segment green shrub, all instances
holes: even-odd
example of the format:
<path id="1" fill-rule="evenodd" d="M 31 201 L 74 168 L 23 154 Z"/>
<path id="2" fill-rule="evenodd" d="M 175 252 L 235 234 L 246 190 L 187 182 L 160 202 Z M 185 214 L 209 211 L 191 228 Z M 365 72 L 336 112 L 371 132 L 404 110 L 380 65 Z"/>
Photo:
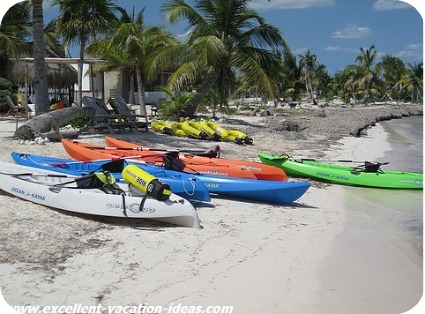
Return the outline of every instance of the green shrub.
<path id="1" fill-rule="evenodd" d="M 4 113 L 8 111 L 9 107 L 5 99 L 5 96 L 9 96 L 13 98 L 14 98 L 13 83 L 5 79 L 0 77 L 0 113 Z"/>
<path id="2" fill-rule="evenodd" d="M 86 127 L 90 120 L 90 118 L 85 117 L 83 118 L 77 118 L 69 122 L 69 125 L 74 128 L 81 128 Z"/>

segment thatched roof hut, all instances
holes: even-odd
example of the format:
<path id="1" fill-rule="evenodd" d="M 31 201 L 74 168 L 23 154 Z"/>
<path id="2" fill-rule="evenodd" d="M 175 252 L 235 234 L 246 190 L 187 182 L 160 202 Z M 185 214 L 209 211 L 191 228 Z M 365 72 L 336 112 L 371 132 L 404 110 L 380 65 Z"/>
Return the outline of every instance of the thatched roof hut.
<path id="1" fill-rule="evenodd" d="M 78 83 L 78 72 L 75 68 L 68 64 L 54 63 L 46 63 L 47 76 L 48 84 L 49 88 L 58 89 L 71 86 Z M 27 84 L 30 86 L 35 84 L 36 79 L 35 70 L 35 66 L 33 61 L 25 60 L 15 60 L 9 62 L 8 69 L 8 74 L 9 80 L 16 84 L 24 86 Z"/>

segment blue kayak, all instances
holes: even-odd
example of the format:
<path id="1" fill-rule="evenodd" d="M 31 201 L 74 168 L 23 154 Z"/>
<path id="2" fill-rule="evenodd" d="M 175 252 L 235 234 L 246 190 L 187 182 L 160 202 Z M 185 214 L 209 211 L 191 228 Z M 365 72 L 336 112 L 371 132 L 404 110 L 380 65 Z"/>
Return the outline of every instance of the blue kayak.
<path id="1" fill-rule="evenodd" d="M 122 164 L 121 166 L 115 161 L 101 161 L 85 162 L 62 158 L 13 152 L 11 155 L 15 163 L 26 166 L 53 171 L 69 175 L 79 176 L 88 174 L 94 172 L 98 172 L 107 170 L 114 174 L 117 180 L 121 180 Z M 187 199 L 208 202 L 211 200 L 209 192 L 204 183 L 195 176 L 180 172 L 170 170 L 166 170 L 162 167 L 138 163 L 133 163 L 170 186 L 173 193 Z M 118 161 L 124 162 L 124 158 Z"/>
<path id="2" fill-rule="evenodd" d="M 171 172 L 174 176 L 187 176 L 198 179 L 210 193 L 245 200 L 252 200 L 261 202 L 281 205 L 291 203 L 303 196 L 310 186 L 310 182 L 255 180 L 248 179 L 230 178 L 219 176 L 214 176 L 199 174 L 188 174 L 171 170 L 166 170 L 162 167 L 146 165 L 136 161 L 128 159 L 125 163 L 138 165 L 139 167 L 163 180 L 162 174 L 164 176 Z M 95 171 L 101 171 L 105 161 L 100 162 L 98 161 L 89 162 L 77 161 L 70 159 L 65 159 L 35 155 L 12 153 L 12 156 L 16 163 L 23 165 L 41 168 L 49 170 L 57 171 L 73 175 L 80 175 Z M 169 182 L 165 182 L 170 185 L 173 192 L 177 194 Z M 192 192 L 192 189 L 186 189 Z M 187 187 L 187 185 L 182 186 Z"/>
<path id="3" fill-rule="evenodd" d="M 222 195 L 234 198 L 238 198 L 248 200 L 253 200 L 268 203 L 282 205 L 291 203 L 303 196 L 310 186 L 310 182 L 300 181 L 280 181 L 260 180 L 236 178 L 231 178 L 219 176 L 213 176 L 202 175 L 197 176 L 206 186 L 210 193 Z"/>

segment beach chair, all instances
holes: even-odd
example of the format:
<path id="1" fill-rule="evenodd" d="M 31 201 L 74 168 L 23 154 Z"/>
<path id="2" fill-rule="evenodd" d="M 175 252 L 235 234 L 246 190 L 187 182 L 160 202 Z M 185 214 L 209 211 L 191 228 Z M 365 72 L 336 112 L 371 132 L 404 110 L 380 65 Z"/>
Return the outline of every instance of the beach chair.
<path id="1" fill-rule="evenodd" d="M 9 112 L 8 110 L 7 114 L 12 114 L 25 115 L 25 106 L 20 104 L 16 105 L 10 96 L 5 96 L 6 102 L 7 102 L 9 106 Z"/>
<path id="2" fill-rule="evenodd" d="M 93 98 L 97 105 L 104 109 L 104 110 L 110 114 L 118 114 L 119 116 L 119 112 L 117 111 L 113 108 L 108 107 L 108 103 L 107 105 L 103 100 L 104 99 L 97 98 Z"/>
<path id="3" fill-rule="evenodd" d="M 122 116 L 126 118 L 129 124 L 131 124 L 134 128 L 138 129 L 139 127 L 144 129 L 148 131 L 149 122 L 147 116 L 139 115 L 136 114 L 130 110 L 127 104 L 123 98 L 119 96 L 110 99 L 109 102 L 112 108 L 113 108 L 119 112 L 120 116 Z"/>
<path id="4" fill-rule="evenodd" d="M 95 109 L 95 115 L 92 119 L 88 124 L 88 129 L 92 129 L 99 130 L 107 129 L 110 134 L 114 134 L 115 130 L 125 133 L 125 130 L 128 124 L 124 117 L 118 116 L 120 115 L 111 114 L 97 104 L 94 98 L 88 96 L 84 96 L 82 100 L 85 107 L 89 107 Z"/>

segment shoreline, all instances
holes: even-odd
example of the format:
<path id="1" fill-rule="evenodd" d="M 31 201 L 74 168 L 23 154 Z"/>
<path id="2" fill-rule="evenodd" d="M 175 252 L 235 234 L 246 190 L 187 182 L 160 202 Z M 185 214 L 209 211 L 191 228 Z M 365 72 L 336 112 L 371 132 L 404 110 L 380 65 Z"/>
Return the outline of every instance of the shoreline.
<path id="1" fill-rule="evenodd" d="M 322 287 L 328 287 L 319 293 L 319 299 L 327 300 L 319 305 L 320 312 L 369 313 L 403 313 L 409 310 L 421 300 L 423 289 L 423 254 L 401 235 L 400 231 L 391 226 L 382 227 L 377 221 L 370 216 L 373 209 L 366 210 L 360 205 L 358 200 L 352 198 L 358 191 L 352 187 L 343 187 L 346 201 L 351 203 L 345 207 L 345 218 L 344 231 L 336 236 L 327 257 L 323 263 L 319 273 L 321 279 Z M 346 146 L 343 154 L 339 154 L 337 158 L 348 159 L 360 159 L 368 153 L 369 157 L 377 160 L 382 159 L 387 152 L 392 151 L 392 147 L 388 141 L 388 134 L 382 125 L 378 124 L 368 131 L 368 136 L 360 139 L 346 138 L 340 141 Z M 347 286 L 348 281 L 352 282 L 352 286 Z M 346 265 L 344 270 L 340 265 Z M 329 155 L 333 157 L 334 151 Z M 385 210 L 384 207 L 377 210 Z M 381 303 L 381 307 L 376 306 Z"/>
<path id="2" fill-rule="evenodd" d="M 136 305 L 144 303 L 165 306 L 170 304 L 197 305 L 234 305 L 234 313 L 323 313 L 326 309 L 349 313 L 359 313 L 353 304 L 360 304 L 362 313 L 372 310 L 376 312 L 379 305 L 357 299 L 358 291 L 345 281 L 329 281 L 329 271 L 357 265 L 348 257 L 342 264 L 339 258 L 341 251 L 334 247 L 340 243 L 359 248 L 354 236 L 345 237 L 347 224 L 350 220 L 343 187 L 315 182 L 307 193 L 296 202 L 287 206 L 280 206 L 215 197 L 210 204 L 197 207 L 204 228 L 199 230 L 142 223 L 143 230 L 132 229 L 124 221 L 76 216 L 15 199 L 0 192 L 1 221 L 0 285 L 4 299 L 14 305 L 52 305 L 81 303 L 85 305 Z M 221 143 L 223 156 L 257 161 L 256 152 L 266 149 L 311 157 L 348 158 L 356 158 L 352 153 L 358 151 L 355 147 L 359 141 L 372 140 L 362 146 L 368 154 L 378 157 L 388 149 L 379 125 L 369 130 L 367 137 L 356 138 L 330 139 L 322 134 L 296 134 L 289 132 L 281 133 L 270 131 L 269 120 L 259 117 L 233 117 L 231 121 L 246 120 L 248 124 L 237 124 L 240 129 L 253 130 L 255 145 L 242 147 L 231 143 Z M 44 145 L 19 145 L 10 136 L 14 129 L 13 122 L 0 121 L 1 160 L 11 162 L 9 152 L 16 151 L 67 157 L 59 142 Z M 175 147 L 175 140 L 168 136 L 149 132 L 119 136 L 128 139 L 132 138 L 161 147 Z M 388 265 L 373 259 L 374 254 L 366 254 L 364 273 L 373 276 L 375 272 L 368 269 L 369 264 L 381 268 L 383 272 L 403 274 L 403 264 Z M 186 139 L 177 139 L 183 148 L 208 147 L 212 143 Z M 82 135 L 79 140 L 98 144 L 103 143 L 103 134 Z M 373 293 L 377 287 L 365 285 L 364 294 Z M 350 279 L 355 280 L 359 273 L 352 271 Z M 331 287 L 338 283 L 339 295 Z M 343 254 L 355 254 L 349 250 Z M 389 304 L 386 298 L 381 304 Z"/>

